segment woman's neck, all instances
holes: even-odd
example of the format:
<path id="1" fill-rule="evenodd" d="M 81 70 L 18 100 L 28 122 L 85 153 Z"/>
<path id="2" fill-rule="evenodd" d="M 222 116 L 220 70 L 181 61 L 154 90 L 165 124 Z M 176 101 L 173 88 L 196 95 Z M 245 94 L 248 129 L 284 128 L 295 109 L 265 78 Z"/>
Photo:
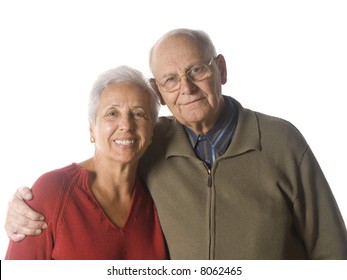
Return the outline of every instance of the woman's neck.
<path id="1" fill-rule="evenodd" d="M 124 226 L 128 215 L 131 204 L 133 191 L 137 178 L 136 170 L 138 165 L 119 165 L 107 163 L 106 159 L 102 161 L 92 158 L 79 164 L 82 167 L 88 170 L 89 174 L 88 183 L 90 188 L 96 199 L 110 220 L 116 225 L 120 227 Z"/>

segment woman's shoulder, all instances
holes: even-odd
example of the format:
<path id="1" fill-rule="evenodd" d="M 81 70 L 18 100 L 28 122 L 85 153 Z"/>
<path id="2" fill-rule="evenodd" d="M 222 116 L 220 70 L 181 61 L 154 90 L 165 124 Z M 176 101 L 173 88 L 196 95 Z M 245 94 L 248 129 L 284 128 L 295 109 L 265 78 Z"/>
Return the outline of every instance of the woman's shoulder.
<path id="1" fill-rule="evenodd" d="M 64 167 L 52 170 L 45 173 L 38 177 L 36 181 L 33 186 L 33 189 L 37 189 L 39 190 L 44 189 L 46 192 L 47 190 L 56 188 L 63 187 L 65 182 L 72 176 L 77 173 L 81 171 L 78 165 L 74 163 L 71 164 Z"/>
<path id="2" fill-rule="evenodd" d="M 56 206 L 62 199 L 64 195 L 74 184 L 71 184 L 71 181 L 75 180 L 79 180 L 81 173 L 86 172 L 77 165 L 77 164 L 73 163 L 61 168 L 49 171 L 41 175 L 35 182 L 32 187 L 34 199 L 28 203 L 37 211 L 49 211 L 53 210 Z"/>

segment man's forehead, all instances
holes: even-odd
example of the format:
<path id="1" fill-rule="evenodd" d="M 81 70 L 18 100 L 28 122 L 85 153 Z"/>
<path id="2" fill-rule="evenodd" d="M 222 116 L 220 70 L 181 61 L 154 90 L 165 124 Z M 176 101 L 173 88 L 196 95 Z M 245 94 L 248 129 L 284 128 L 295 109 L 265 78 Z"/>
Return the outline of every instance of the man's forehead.
<path id="1" fill-rule="evenodd" d="M 201 61 L 203 57 L 197 48 L 193 47 L 185 46 L 178 44 L 179 45 L 174 45 L 170 47 L 164 47 L 158 50 L 153 58 L 154 58 L 155 64 L 163 66 L 163 65 L 170 66 L 180 65 L 185 66 Z"/>
<path id="2" fill-rule="evenodd" d="M 170 50 L 171 49 L 175 49 L 178 51 L 182 49 L 193 49 L 197 51 L 198 51 L 198 45 L 196 41 L 190 36 L 186 34 L 174 34 L 161 39 L 156 45 L 154 49 L 155 53 L 164 53 Z"/>
<path id="3" fill-rule="evenodd" d="M 171 74 L 178 71 L 185 71 L 203 60 L 203 57 L 198 47 L 193 38 L 185 34 L 174 34 L 160 40 L 157 44 L 153 50 L 152 63 L 153 69 L 156 73 L 155 74 L 160 76 L 165 75 Z"/>

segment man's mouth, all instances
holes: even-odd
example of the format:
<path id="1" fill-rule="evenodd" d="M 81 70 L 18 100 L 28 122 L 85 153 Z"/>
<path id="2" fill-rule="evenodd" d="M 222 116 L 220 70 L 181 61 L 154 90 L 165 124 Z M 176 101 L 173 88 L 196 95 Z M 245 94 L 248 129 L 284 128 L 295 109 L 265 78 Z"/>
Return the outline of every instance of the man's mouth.
<path id="1" fill-rule="evenodd" d="M 186 103 L 180 105 L 189 105 L 202 100 L 205 98 L 197 98 L 199 99 L 192 100 Z"/>

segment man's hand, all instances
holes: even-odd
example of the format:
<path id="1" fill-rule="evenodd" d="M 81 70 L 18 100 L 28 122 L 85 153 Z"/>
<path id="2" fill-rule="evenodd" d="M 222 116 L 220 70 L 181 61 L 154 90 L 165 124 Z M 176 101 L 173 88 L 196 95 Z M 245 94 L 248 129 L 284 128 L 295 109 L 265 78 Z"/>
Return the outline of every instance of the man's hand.
<path id="1" fill-rule="evenodd" d="M 42 214 L 36 212 L 27 205 L 25 201 L 33 199 L 33 196 L 30 188 L 26 187 L 23 187 L 18 189 L 12 198 L 9 203 L 8 208 L 5 226 L 6 231 L 9 238 L 14 241 L 19 241 L 25 238 L 26 235 L 39 235 L 43 229 L 47 228 L 47 224 L 44 222 L 45 218 Z"/>

